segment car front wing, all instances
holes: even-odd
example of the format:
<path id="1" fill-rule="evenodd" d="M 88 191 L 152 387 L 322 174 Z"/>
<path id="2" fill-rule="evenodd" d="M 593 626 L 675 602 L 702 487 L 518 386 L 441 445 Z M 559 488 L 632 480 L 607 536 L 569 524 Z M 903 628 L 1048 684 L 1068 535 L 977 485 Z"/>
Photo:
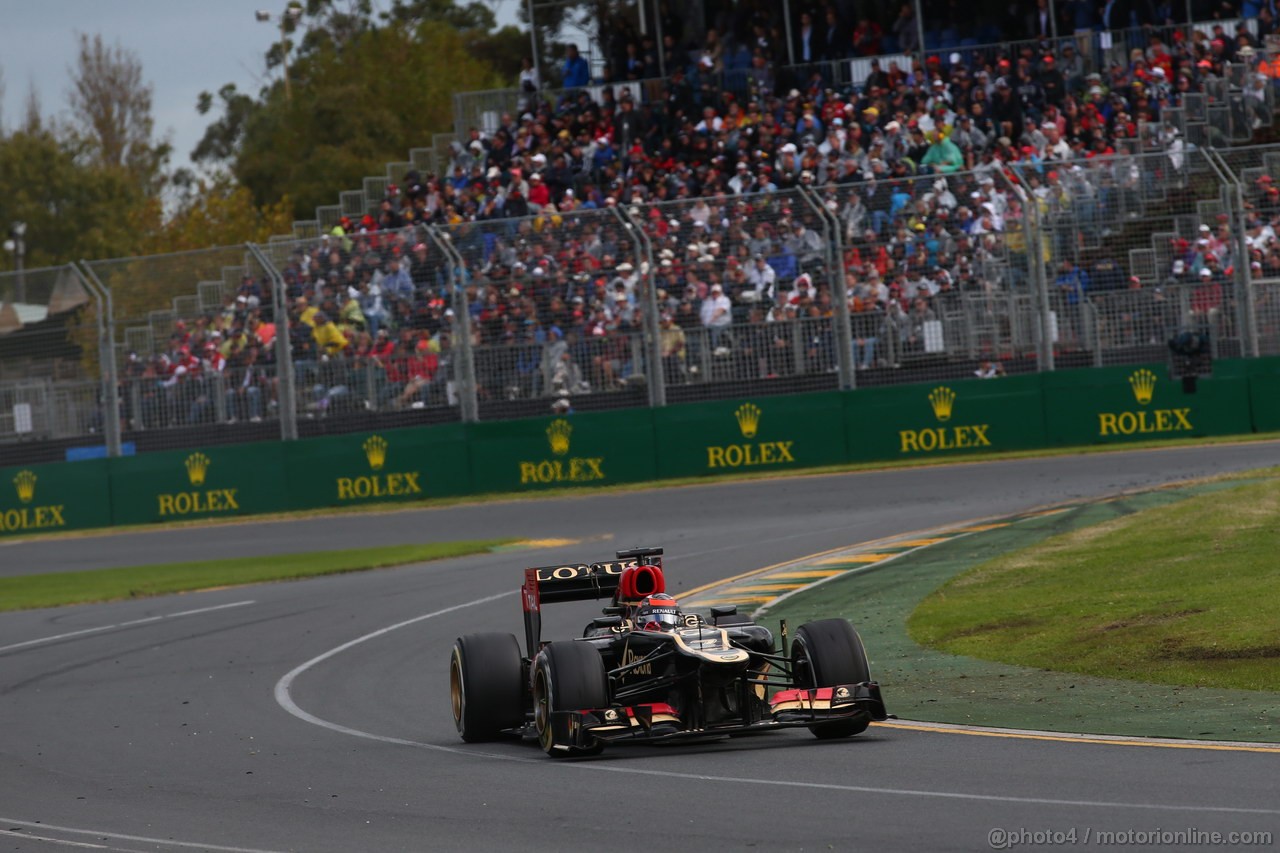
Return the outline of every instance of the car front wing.
<path id="1" fill-rule="evenodd" d="M 714 737 L 731 734 L 762 732 L 775 729 L 812 725 L 842 720 L 861 719 L 869 722 L 886 720 L 888 716 L 876 681 L 815 689 L 790 689 L 779 691 L 770 698 L 767 717 L 754 721 L 741 720 L 700 727 L 687 726 L 673 707 L 662 703 L 628 706 L 616 705 L 609 708 L 551 712 L 548 720 L 559 742 L 577 747 L 588 747 L 598 740 L 609 742 L 630 741 L 656 742 Z"/>

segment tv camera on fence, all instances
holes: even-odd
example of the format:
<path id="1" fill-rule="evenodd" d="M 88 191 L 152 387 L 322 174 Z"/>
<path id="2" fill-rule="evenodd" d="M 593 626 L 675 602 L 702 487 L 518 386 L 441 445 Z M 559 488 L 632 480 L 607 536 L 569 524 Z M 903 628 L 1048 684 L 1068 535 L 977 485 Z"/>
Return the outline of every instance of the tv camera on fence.
<path id="1" fill-rule="evenodd" d="M 1211 378 L 1213 358 L 1210 333 L 1206 326 L 1194 329 L 1184 328 L 1176 330 L 1167 341 L 1170 355 L 1169 371 L 1171 379 L 1181 381 L 1184 393 L 1195 393 L 1198 378 Z"/>

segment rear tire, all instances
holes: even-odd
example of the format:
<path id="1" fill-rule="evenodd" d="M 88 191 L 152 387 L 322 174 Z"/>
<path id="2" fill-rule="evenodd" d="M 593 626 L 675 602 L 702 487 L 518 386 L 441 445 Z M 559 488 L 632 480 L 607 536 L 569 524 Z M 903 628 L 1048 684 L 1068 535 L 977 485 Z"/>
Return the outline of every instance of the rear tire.
<path id="1" fill-rule="evenodd" d="M 869 665 L 861 639 L 849 621 L 844 619 L 826 619 L 805 624 L 798 629 L 792 644 L 791 657 L 796 686 L 809 689 L 865 682 L 870 681 Z M 871 721 L 856 718 L 813 725 L 808 728 L 818 739 L 835 739 L 862 733 L 869 725 Z"/>
<path id="2" fill-rule="evenodd" d="M 606 708 L 609 704 L 607 675 L 599 652 L 591 644 L 570 641 L 551 643 L 542 650 L 534 663 L 532 682 L 535 727 L 540 745 L 550 757 L 580 757 L 598 754 L 603 748 L 603 743 L 596 741 L 585 747 L 571 746 L 558 741 L 550 721 L 550 713 L 557 711 Z"/>
<path id="3" fill-rule="evenodd" d="M 453 719 L 460 735 L 465 742 L 478 742 L 496 739 L 506 730 L 524 725 L 526 706 L 521 652 L 517 639 L 511 634 L 485 633 L 467 635 L 458 639 L 453 648 L 450 660 L 450 691 Z"/>

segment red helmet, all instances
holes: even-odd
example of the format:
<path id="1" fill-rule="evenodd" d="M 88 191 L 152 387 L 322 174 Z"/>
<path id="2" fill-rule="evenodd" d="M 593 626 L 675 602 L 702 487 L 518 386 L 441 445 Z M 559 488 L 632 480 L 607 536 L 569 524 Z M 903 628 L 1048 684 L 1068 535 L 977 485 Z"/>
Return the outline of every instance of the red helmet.
<path id="1" fill-rule="evenodd" d="M 681 621 L 677 602 L 671 595 L 660 593 L 646 597 L 637 608 L 635 623 L 638 630 L 669 630 L 678 626 Z"/>

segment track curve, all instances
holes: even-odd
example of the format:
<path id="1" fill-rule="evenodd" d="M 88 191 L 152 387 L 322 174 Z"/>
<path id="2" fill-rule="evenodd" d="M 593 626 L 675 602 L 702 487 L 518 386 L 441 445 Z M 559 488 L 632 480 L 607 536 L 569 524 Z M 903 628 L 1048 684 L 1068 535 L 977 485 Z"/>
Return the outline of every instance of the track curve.
<path id="1" fill-rule="evenodd" d="M 519 631 L 518 568 L 530 555 L 484 555 L 386 571 L 102 605 L 6 614 L 0 622 L 0 821 L 8 849 L 48 850 L 66 841 L 118 850 L 576 850 L 649 839 L 655 813 L 664 816 L 658 836 L 664 849 L 820 848 L 984 849 L 991 829 L 1280 831 L 1274 755 L 968 737 L 905 729 L 876 729 L 846 742 L 820 743 L 803 731 L 683 748 L 617 748 L 596 761 L 552 762 L 521 744 L 463 745 L 454 734 L 448 712 L 446 654 L 454 636 L 477 628 Z M 536 553 L 545 563 L 649 541 L 666 545 L 674 592 L 759 566 L 891 534 L 1214 473 L 1280 464 L 1280 442 L 811 477 L 388 513 L 0 545 L 3 573 L 86 568 L 494 535 L 613 539 Z M 590 604 L 552 608 L 545 616 L 545 635 L 575 633 L 594 610 Z"/>

